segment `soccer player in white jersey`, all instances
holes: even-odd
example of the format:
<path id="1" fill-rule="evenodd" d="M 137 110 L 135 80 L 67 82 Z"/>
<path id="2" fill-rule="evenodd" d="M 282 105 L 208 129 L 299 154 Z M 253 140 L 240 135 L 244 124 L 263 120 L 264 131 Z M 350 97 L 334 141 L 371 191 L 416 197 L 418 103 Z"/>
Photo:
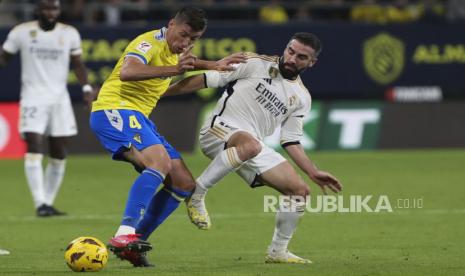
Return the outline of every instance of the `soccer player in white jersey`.
<path id="1" fill-rule="evenodd" d="M 290 40 L 281 57 L 272 57 L 250 54 L 246 63 L 238 65 L 235 71 L 229 72 L 208 71 L 204 74 L 190 77 L 172 85 L 168 91 L 167 95 L 181 94 L 207 87 L 226 87 L 226 91 L 218 102 L 213 114 L 200 131 L 200 148 L 212 161 L 196 181 L 196 190 L 187 203 L 188 211 L 191 221 L 201 229 L 209 229 L 211 224 L 204 202 L 206 192 L 229 173 L 235 171 L 252 187 L 267 185 L 289 197 L 277 212 L 275 231 L 265 259 L 267 263 L 311 263 L 311 261 L 297 256 L 287 251 L 288 244 L 304 211 L 305 200 L 300 200 L 309 195 L 309 187 L 285 158 L 262 142 L 265 137 L 271 135 L 277 127 L 281 126 L 281 144 L 291 158 L 304 173 L 325 191 L 325 187 L 337 193 L 342 189 L 340 182 L 332 175 L 318 169 L 308 157 L 299 142 L 303 135 L 303 117 L 310 112 L 311 97 L 298 75 L 314 65 L 321 50 L 321 43 L 315 35 L 308 33 L 296 33 Z"/>
<path id="2" fill-rule="evenodd" d="M 34 201 L 37 216 L 42 217 L 66 214 L 53 208 L 53 203 L 61 185 L 65 170 L 66 144 L 69 137 L 77 134 L 76 124 L 67 87 L 67 81 L 70 61 L 73 66 L 77 77 L 84 93 L 84 100 L 90 104 L 94 97 L 93 89 L 87 82 L 87 71 L 81 59 L 81 41 L 79 33 L 74 27 L 57 22 L 60 12 L 60 2 L 56 0 L 38 0 L 36 13 L 38 20 L 24 23 L 17 26 L 11 30 L 0 52 L 0 66 L 5 66 L 13 54 L 20 53 L 21 63 L 20 123 L 19 130 L 27 144 L 27 152 L 25 156 L 25 173 Z M 44 173 L 42 164 L 44 145 L 48 137 L 49 153 L 48 163 Z"/>

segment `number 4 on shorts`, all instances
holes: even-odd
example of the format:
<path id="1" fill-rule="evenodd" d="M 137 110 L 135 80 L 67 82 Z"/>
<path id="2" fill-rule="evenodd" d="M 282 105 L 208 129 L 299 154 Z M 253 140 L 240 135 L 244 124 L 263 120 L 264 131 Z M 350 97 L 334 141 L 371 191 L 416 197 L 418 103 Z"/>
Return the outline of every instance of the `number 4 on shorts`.
<path id="1" fill-rule="evenodd" d="M 140 129 L 142 128 L 135 115 L 131 115 L 129 118 L 130 128 L 135 128 Z"/>

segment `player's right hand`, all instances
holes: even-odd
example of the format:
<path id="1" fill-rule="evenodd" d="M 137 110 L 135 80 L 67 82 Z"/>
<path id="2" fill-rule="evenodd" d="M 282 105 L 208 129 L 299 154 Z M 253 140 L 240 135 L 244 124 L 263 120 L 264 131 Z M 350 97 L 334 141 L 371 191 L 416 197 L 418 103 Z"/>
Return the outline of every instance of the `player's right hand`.
<path id="1" fill-rule="evenodd" d="M 195 56 L 190 53 L 184 55 L 180 55 L 177 67 L 179 73 L 184 73 L 185 71 L 192 70 L 194 69 L 194 65 L 196 58 Z"/>
<path id="2" fill-rule="evenodd" d="M 177 67 L 179 73 L 184 73 L 185 71 L 192 70 L 194 69 L 194 65 L 197 58 L 196 56 L 191 53 L 191 51 L 193 47 L 193 45 L 190 45 L 192 46 L 186 48 L 183 53 L 180 54 Z"/>
<path id="3" fill-rule="evenodd" d="M 320 187 L 322 191 L 325 196 L 327 194 L 326 189 L 327 188 L 336 193 L 342 191 L 342 185 L 338 179 L 329 173 L 324 171 L 318 170 L 318 171 L 309 177 Z"/>

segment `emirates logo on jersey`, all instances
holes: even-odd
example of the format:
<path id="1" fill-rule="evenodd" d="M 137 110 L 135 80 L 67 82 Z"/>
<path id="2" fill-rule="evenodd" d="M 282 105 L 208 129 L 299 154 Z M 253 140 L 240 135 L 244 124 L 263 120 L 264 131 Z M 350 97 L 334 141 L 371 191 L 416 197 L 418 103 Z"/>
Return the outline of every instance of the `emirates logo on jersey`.
<path id="1" fill-rule="evenodd" d="M 255 89 L 258 94 L 255 98 L 256 101 L 261 105 L 262 105 L 265 110 L 269 111 L 272 116 L 277 117 L 281 115 L 285 115 L 288 111 L 288 109 L 284 102 L 282 102 L 276 94 L 276 93 L 272 91 L 265 86 L 265 84 L 259 82 L 256 88 Z"/>

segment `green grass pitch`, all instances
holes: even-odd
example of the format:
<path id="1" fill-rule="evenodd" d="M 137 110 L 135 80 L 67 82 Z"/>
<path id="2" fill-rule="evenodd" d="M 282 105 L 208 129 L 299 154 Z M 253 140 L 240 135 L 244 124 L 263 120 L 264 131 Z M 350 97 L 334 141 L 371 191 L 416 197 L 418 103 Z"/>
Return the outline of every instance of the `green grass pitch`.
<path id="1" fill-rule="evenodd" d="M 319 166 L 337 176 L 344 184 L 343 195 L 387 195 L 394 209 L 393 213 L 345 213 L 305 214 L 290 245 L 290 249 L 295 253 L 313 260 L 313 265 L 267 265 L 263 263 L 266 248 L 271 238 L 274 224 L 274 214 L 263 212 L 263 195 L 277 194 L 268 188 L 251 189 L 235 175 L 230 175 L 208 194 L 207 205 L 212 216 L 213 228 L 208 231 L 197 230 L 188 220 L 184 206 L 180 207 L 150 239 L 154 246 L 148 257 L 156 264 L 155 268 L 135 269 L 111 255 L 108 264 L 99 275 L 126 275 L 130 274 L 152 275 L 465 275 L 465 150 L 433 150 L 427 151 L 331 152 L 319 152 L 310 154 Z M 108 155 L 93 156 L 73 156 L 69 158 L 65 182 L 56 202 L 58 208 L 68 212 L 69 216 L 58 218 L 36 218 L 23 173 L 22 161 L 0 161 L 0 247 L 11 251 L 10 255 L 0 256 L 0 275 L 68 275 L 72 273 L 64 263 L 63 251 L 68 242 L 79 236 L 94 236 L 106 242 L 118 225 L 128 190 L 136 174 L 128 164 L 111 161 Z M 196 177 L 209 161 L 199 154 L 183 156 Z M 411 209 L 396 208 L 399 200 L 412 200 L 423 198 L 423 208 Z M 320 193 L 315 185 L 310 184 L 314 194 Z"/>

